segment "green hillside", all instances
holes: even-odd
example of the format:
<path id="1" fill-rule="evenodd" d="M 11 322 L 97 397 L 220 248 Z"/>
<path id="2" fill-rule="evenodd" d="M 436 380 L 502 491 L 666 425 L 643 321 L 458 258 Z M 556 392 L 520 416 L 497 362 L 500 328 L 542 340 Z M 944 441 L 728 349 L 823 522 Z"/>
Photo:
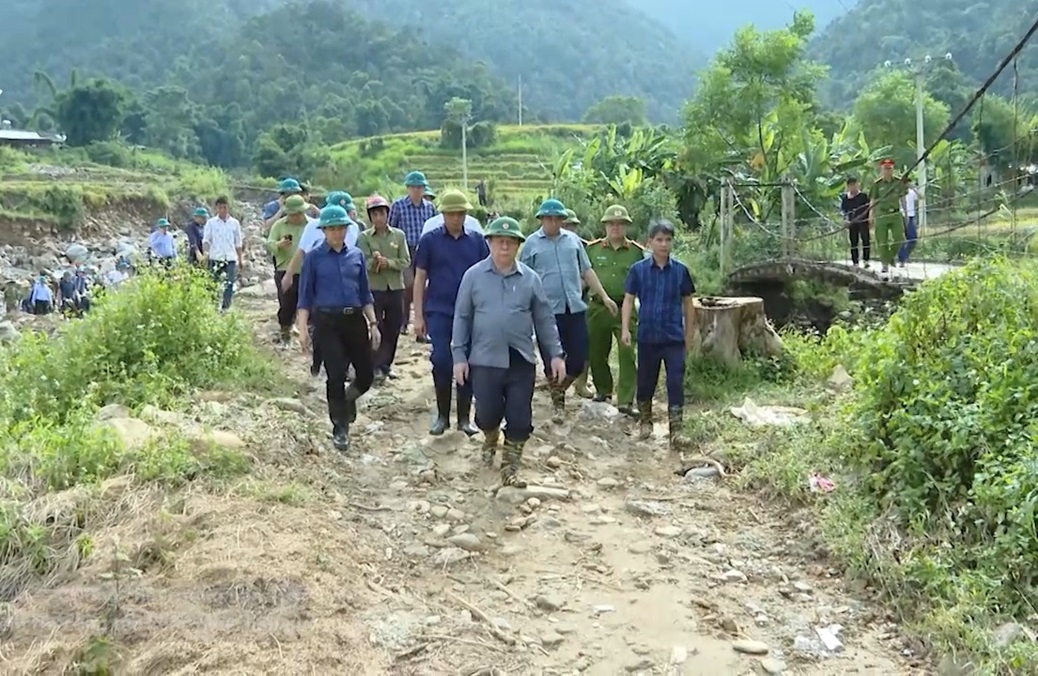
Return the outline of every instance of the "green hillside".
<path id="1" fill-rule="evenodd" d="M 497 202 L 531 200 L 544 195 L 550 190 L 552 166 L 562 152 L 601 128 L 590 125 L 528 125 L 498 127 L 494 144 L 488 147 L 470 150 L 468 154 L 469 190 L 482 178 L 490 183 L 492 195 Z M 398 188 L 405 172 L 416 169 L 424 172 L 435 189 L 441 190 L 446 187 L 461 187 L 463 174 L 461 152 L 440 147 L 440 131 L 428 131 L 368 138 L 346 142 L 332 147 L 331 154 L 335 164 L 345 168 L 372 189 Z"/>

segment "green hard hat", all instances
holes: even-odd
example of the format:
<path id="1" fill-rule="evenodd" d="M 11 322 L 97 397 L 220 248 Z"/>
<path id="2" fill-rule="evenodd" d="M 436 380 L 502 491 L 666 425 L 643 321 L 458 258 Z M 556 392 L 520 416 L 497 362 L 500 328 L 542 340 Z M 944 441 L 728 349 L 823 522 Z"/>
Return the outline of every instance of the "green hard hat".
<path id="1" fill-rule="evenodd" d="M 318 228 L 322 229 L 334 227 L 341 227 L 349 225 L 351 221 L 346 210 L 342 206 L 330 205 L 321 210 L 318 224 Z"/>
<path id="2" fill-rule="evenodd" d="M 567 217 L 566 209 L 561 201 L 557 199 L 552 198 L 543 201 L 540 206 L 536 214 L 536 218 L 540 218 L 550 216 L 565 218 Z"/>
<path id="3" fill-rule="evenodd" d="M 579 225 L 581 222 L 573 210 L 566 208 L 565 211 L 566 217 L 564 223 L 568 224 Z"/>
<path id="4" fill-rule="evenodd" d="M 325 202 L 325 206 L 330 206 L 334 205 L 342 207 L 348 211 L 355 209 L 353 198 L 350 194 L 344 191 L 331 191 L 326 197 Z"/>
<path id="5" fill-rule="evenodd" d="M 515 219 L 508 217 L 499 217 L 490 223 L 485 229 L 484 234 L 487 238 L 498 236 L 510 237 L 524 243 L 526 238 L 522 231 L 520 224 Z"/>
<path id="6" fill-rule="evenodd" d="M 301 195 L 295 194 L 288 197 L 285 201 L 284 206 L 284 210 L 287 215 L 305 213 L 307 209 L 307 203 Z"/>
<path id="7" fill-rule="evenodd" d="M 622 205 L 615 204 L 607 207 L 600 221 L 602 223 L 606 223 L 619 221 L 629 224 L 633 222 L 629 215 L 628 210 Z"/>
<path id="8" fill-rule="evenodd" d="M 157 229 L 166 228 L 170 228 L 170 223 L 168 219 L 164 218 L 159 218 L 156 222 L 154 227 Z"/>
<path id="9" fill-rule="evenodd" d="M 194 212 L 194 217 L 202 217 L 209 218 L 209 212 L 207 208 L 203 207 L 197 207 Z"/>
<path id="10" fill-rule="evenodd" d="M 297 194 L 303 191 L 299 182 L 293 178 L 285 178 L 278 184 L 278 192 L 283 195 L 288 194 Z"/>
<path id="11" fill-rule="evenodd" d="M 408 187 L 428 187 L 428 182 L 424 174 L 419 171 L 411 171 L 406 175 L 404 183 Z"/>
<path id="12" fill-rule="evenodd" d="M 470 211 L 473 207 L 465 195 L 460 190 L 452 189 L 444 191 L 439 200 L 438 209 L 441 213 L 462 212 Z"/>
<path id="13" fill-rule="evenodd" d="M 435 199 L 437 196 L 436 192 L 429 186 L 425 186 L 424 196 Z"/>

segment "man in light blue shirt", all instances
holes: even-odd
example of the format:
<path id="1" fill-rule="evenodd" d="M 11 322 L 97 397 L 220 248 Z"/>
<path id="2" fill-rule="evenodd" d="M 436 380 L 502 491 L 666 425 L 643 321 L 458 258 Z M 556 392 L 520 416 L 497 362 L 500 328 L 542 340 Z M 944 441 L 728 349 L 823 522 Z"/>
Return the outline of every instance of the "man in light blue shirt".
<path id="1" fill-rule="evenodd" d="M 155 225 L 155 228 L 149 238 L 149 257 L 153 260 L 157 260 L 162 263 L 168 265 L 174 261 L 177 254 L 175 241 L 170 231 L 170 222 L 165 218 L 159 218 Z"/>
<path id="2" fill-rule="evenodd" d="M 551 386 L 553 409 L 552 421 L 560 425 L 565 417 L 565 392 L 585 368 L 588 355 L 588 332 L 586 318 L 587 305 L 582 298 L 582 282 L 601 299 L 610 313 L 618 314 L 618 306 L 606 293 L 591 265 L 582 240 L 574 233 L 563 228 L 563 223 L 568 216 L 564 205 L 558 199 L 548 199 L 542 203 L 536 215 L 542 226 L 528 238 L 520 252 L 519 260 L 540 275 L 545 293 L 554 313 L 559 335 L 566 357 L 566 378 L 560 382 L 553 381 L 549 368 L 551 355 L 541 353 L 541 359 Z"/>
<path id="3" fill-rule="evenodd" d="M 31 288 L 29 299 L 34 315 L 43 315 L 50 314 L 53 308 L 53 293 L 48 282 L 46 274 L 41 272 Z"/>

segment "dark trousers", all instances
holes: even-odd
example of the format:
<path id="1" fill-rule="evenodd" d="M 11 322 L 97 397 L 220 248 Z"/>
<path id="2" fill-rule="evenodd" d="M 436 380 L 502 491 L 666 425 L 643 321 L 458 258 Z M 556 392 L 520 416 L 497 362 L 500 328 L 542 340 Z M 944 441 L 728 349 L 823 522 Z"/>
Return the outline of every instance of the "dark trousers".
<path id="1" fill-rule="evenodd" d="M 861 260 L 867 263 L 870 261 L 870 252 L 871 248 L 870 231 L 869 226 L 867 222 L 853 222 L 848 225 L 852 263 L 859 263 L 859 240 L 861 244 Z"/>
<path id="2" fill-rule="evenodd" d="M 237 270 L 237 261 L 224 261 L 210 260 L 210 270 L 218 285 L 222 283 L 221 309 L 226 310 L 230 308 L 233 296 Z"/>
<path id="3" fill-rule="evenodd" d="M 453 316 L 436 313 L 426 315 L 427 332 L 432 348 L 430 355 L 434 388 L 449 387 L 454 380 L 453 373 L 453 357 L 450 345 L 452 335 L 453 321 Z M 460 397 L 471 393 L 471 380 L 456 388 Z"/>
<path id="4" fill-rule="evenodd" d="M 33 314 L 38 315 L 46 315 L 51 313 L 52 309 L 52 303 L 49 301 L 44 301 L 36 300 L 33 305 Z"/>
<path id="5" fill-rule="evenodd" d="M 637 377 L 636 398 L 638 402 L 647 402 L 652 400 L 658 384 L 661 366 L 665 371 L 665 380 L 669 408 L 684 407 L 685 346 L 683 342 L 653 343 L 638 342 L 637 351 Z"/>
<path id="6" fill-rule="evenodd" d="M 382 340 L 378 350 L 374 353 L 374 367 L 376 371 L 388 372 L 394 361 L 399 339 L 400 331 L 404 323 L 403 306 L 403 290 L 373 291 L 375 313 Z"/>
<path id="7" fill-rule="evenodd" d="M 568 377 L 575 378 L 582 373 L 587 363 L 589 339 L 586 312 L 573 313 L 567 312 L 563 314 L 555 314 L 556 324 L 562 348 L 565 353 L 566 373 Z M 540 354 L 546 375 L 551 379 L 551 355 L 547 354 L 544 349 L 539 347 Z"/>
<path id="8" fill-rule="evenodd" d="M 900 247 L 898 254 L 898 260 L 902 263 L 906 263 L 917 244 L 918 239 L 917 216 L 906 217 L 905 223 L 904 236 L 904 241 Z"/>
<path id="9" fill-rule="evenodd" d="M 410 265 L 403 272 L 405 287 L 402 297 L 402 328 L 408 327 L 410 320 L 411 308 L 413 297 L 413 290 L 415 267 L 415 263 L 416 245 L 407 244 L 410 256 Z"/>
<path id="10" fill-rule="evenodd" d="M 356 378 L 352 384 L 358 391 L 357 396 L 369 391 L 374 379 L 370 341 L 367 325 L 361 310 L 357 309 L 346 311 L 317 310 L 314 314 L 314 344 L 320 351 L 327 377 L 326 395 L 330 408 L 337 402 L 346 401 L 346 385 L 348 368 L 353 365 Z"/>
<path id="11" fill-rule="evenodd" d="M 298 274 L 293 276 L 293 283 L 288 291 L 283 291 L 281 284 L 287 271 L 275 271 L 274 276 L 279 306 L 277 317 L 279 325 L 282 329 L 290 329 L 295 319 L 298 300 L 299 278 Z"/>
<path id="12" fill-rule="evenodd" d="M 536 377 L 536 366 L 511 349 L 509 368 L 470 366 L 469 378 L 475 400 L 475 424 L 481 431 L 496 430 L 504 420 L 505 424 L 504 436 L 508 440 L 516 442 L 526 442 L 533 432 L 532 411 L 532 401 Z"/>

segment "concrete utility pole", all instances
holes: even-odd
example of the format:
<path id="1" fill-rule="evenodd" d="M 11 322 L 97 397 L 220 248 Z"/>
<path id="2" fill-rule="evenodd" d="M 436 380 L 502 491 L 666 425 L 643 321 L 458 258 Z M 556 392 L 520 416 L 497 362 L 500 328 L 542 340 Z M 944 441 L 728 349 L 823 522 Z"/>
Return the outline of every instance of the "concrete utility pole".
<path id="1" fill-rule="evenodd" d="M 925 78 L 927 71 L 934 62 L 930 55 L 926 55 L 921 64 L 913 63 L 911 59 L 905 59 L 903 63 L 905 69 L 913 74 L 915 86 L 916 137 L 917 151 L 917 160 L 922 158 L 926 148 L 924 130 L 924 110 L 923 105 Z M 918 199 L 917 209 L 918 217 L 918 231 L 921 235 L 927 227 L 927 206 L 926 191 L 928 179 L 926 160 L 921 160 L 919 164 Z M 952 54 L 948 52 L 943 58 L 947 61 L 952 61 Z M 883 64 L 887 67 L 893 67 L 893 63 L 888 60 Z"/>
<path id="2" fill-rule="evenodd" d="M 444 105 L 449 119 L 460 125 L 461 131 L 461 147 L 462 155 L 463 189 L 466 193 L 469 190 L 467 168 L 467 128 L 472 116 L 472 104 L 471 100 L 454 97 Z"/>

